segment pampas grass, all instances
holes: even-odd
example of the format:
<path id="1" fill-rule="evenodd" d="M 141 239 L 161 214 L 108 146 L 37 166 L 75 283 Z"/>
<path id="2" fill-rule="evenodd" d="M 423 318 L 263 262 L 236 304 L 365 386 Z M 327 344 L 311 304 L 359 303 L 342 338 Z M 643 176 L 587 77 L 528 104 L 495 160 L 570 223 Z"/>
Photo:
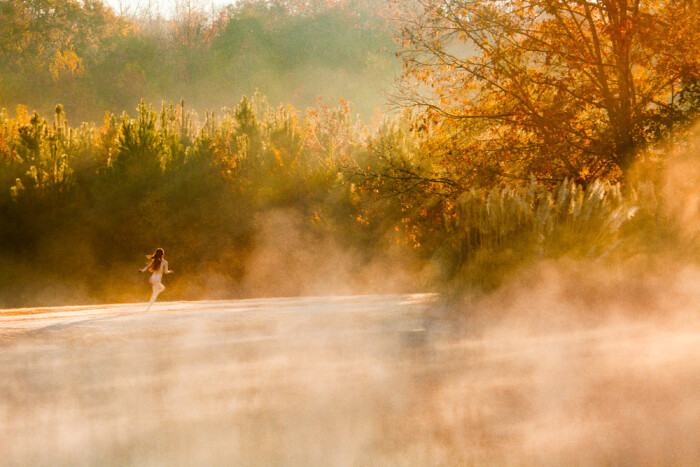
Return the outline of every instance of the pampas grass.
<path id="1" fill-rule="evenodd" d="M 629 231 L 627 227 L 642 207 L 653 210 L 657 204 L 653 187 L 645 185 L 635 189 L 623 189 L 620 184 L 597 180 L 584 187 L 567 179 L 550 188 L 532 180 L 528 185 L 520 186 L 513 185 L 484 191 L 472 190 L 463 194 L 457 201 L 455 217 L 442 248 L 438 249 L 433 259 L 441 282 L 460 288 L 475 287 L 488 290 L 498 286 L 507 275 L 512 273 L 521 265 L 539 259 L 558 258 L 564 256 L 600 260 L 620 249 Z"/>

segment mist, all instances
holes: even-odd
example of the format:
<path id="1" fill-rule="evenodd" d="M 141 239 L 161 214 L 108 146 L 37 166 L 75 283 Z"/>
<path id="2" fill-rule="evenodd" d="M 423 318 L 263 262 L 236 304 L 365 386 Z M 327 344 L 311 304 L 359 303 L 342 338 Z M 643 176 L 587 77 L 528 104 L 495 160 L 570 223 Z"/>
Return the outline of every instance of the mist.
<path id="1" fill-rule="evenodd" d="M 577 465 L 620 464 L 693 465 L 700 457 L 694 433 L 700 428 L 697 396 L 700 328 L 695 307 L 698 269 L 657 282 L 647 282 L 643 290 L 656 301 L 634 300 L 640 290 L 610 271 L 595 270 L 580 264 L 541 265 L 536 284 L 514 283 L 474 305 L 470 312 L 485 315 L 460 321 L 431 295 L 397 295 L 159 303 L 146 315 L 138 305 L 103 308 L 36 310 L 31 322 L 2 313 L 3 324 L 14 326 L 2 339 L 2 377 L 0 387 L 2 454 L 7 465 L 188 463 L 209 464 L 349 465 L 372 463 L 399 465 L 462 464 Z M 612 278 L 618 291 L 588 302 L 571 296 L 571 290 L 591 289 Z M 67 314 L 62 319 L 41 314 L 60 311 Z"/>
<path id="2" fill-rule="evenodd" d="M 0 66 L 0 105 L 17 109 L 0 111 L 0 459 L 6 465 L 700 465 L 700 316 L 697 309 L 700 298 L 700 128 L 686 125 L 698 109 L 696 84 L 670 96 L 670 111 L 649 112 L 635 167 L 615 167 L 614 157 L 598 166 L 615 133 L 590 110 L 587 96 L 560 107 L 582 111 L 553 114 L 582 126 L 581 169 L 573 178 L 557 178 L 569 170 L 541 150 L 534 166 L 542 177 L 509 178 L 508 168 L 526 167 L 529 147 L 543 148 L 536 133 L 492 149 L 505 159 L 480 150 L 479 139 L 494 135 L 491 124 L 473 127 L 416 110 L 373 116 L 398 68 L 392 48 L 395 25 L 385 24 L 384 2 L 243 2 L 217 13 L 193 8 L 167 21 L 157 15 L 116 15 L 111 10 L 79 4 L 71 21 L 58 14 L 29 23 Z M 162 279 L 166 288 L 148 313 L 149 275 L 137 272 L 160 246 L 173 272 Z M 24 3 L 0 11 L 20 31 Z M 70 34 L 75 28 L 92 42 L 83 44 Z"/>

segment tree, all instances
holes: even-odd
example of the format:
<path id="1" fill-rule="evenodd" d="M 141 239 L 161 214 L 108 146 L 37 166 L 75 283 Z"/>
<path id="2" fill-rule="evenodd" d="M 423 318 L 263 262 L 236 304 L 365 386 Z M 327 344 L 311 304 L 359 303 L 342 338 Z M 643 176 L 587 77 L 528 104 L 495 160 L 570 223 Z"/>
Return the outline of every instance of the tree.
<path id="1" fill-rule="evenodd" d="M 649 124 L 676 107 L 688 106 L 682 90 L 695 84 L 700 74 L 700 4 L 695 0 L 492 0 L 417 0 L 418 9 L 403 11 L 402 35 L 404 71 L 400 103 L 422 108 L 422 125 L 438 134 L 433 155 L 447 161 L 453 180 L 472 181 L 474 167 L 483 168 L 489 177 L 527 178 L 531 173 L 542 179 L 559 180 L 568 177 L 585 183 L 597 177 L 624 178 L 630 175 L 640 154 L 655 140 Z"/>
<path id="2" fill-rule="evenodd" d="M 98 0 L 3 0 L 0 4 L 0 100 L 5 104 L 26 103 L 36 108 L 48 110 L 56 101 L 57 96 L 66 101 L 68 109 L 75 106 L 74 101 L 85 102 L 96 99 L 90 88 L 94 70 L 109 40 L 122 36 L 125 25 L 123 20 L 115 16 L 113 11 Z"/>

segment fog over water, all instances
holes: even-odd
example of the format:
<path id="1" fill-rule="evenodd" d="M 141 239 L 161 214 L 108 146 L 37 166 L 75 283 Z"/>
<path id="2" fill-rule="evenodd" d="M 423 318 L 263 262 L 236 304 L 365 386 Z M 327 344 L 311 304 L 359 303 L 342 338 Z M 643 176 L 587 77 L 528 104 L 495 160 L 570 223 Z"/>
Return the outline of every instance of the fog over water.
<path id="1" fill-rule="evenodd" d="M 700 321 L 695 310 L 697 294 L 687 281 L 677 281 L 644 316 L 613 312 L 614 298 L 598 305 L 606 317 L 588 321 L 576 302 L 560 298 L 570 285 L 551 272 L 543 271 L 539 285 L 526 290 L 517 285 L 480 307 L 498 306 L 514 319 L 457 322 L 433 295 L 392 295 L 158 303 L 150 313 L 143 313 L 143 304 L 102 307 L 8 310 L 1 311 L 3 337 L 0 346 L 0 454 L 6 465 L 222 465 L 600 465 L 692 465 L 700 462 L 696 433 L 700 430 Z M 698 270 L 685 275 L 689 281 L 700 278 Z"/>

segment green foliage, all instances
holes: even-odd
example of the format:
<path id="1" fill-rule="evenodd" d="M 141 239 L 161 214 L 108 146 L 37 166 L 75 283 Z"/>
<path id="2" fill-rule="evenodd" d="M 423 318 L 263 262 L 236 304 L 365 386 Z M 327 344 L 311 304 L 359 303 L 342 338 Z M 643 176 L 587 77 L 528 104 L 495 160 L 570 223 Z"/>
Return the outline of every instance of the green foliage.
<path id="1" fill-rule="evenodd" d="M 74 102 L 89 102 L 94 96 L 90 83 L 95 69 L 106 49 L 111 38 L 123 35 L 125 31 L 125 21 L 116 17 L 112 11 L 99 1 L 79 2 L 72 0 L 36 0 L 32 1 L 8 0 L 0 3 L 0 100 L 5 104 L 30 103 L 41 109 L 47 110 L 57 95 L 72 106 Z"/>
<path id="2" fill-rule="evenodd" d="M 396 245 L 413 247 L 432 279 L 430 283 L 438 289 L 461 294 L 467 291 L 486 291 L 495 289 L 522 267 L 544 260 L 568 258 L 607 261 L 621 259 L 655 247 L 658 251 L 674 239 L 680 228 L 672 223 L 668 214 L 661 211 L 656 194 L 660 181 L 647 180 L 625 186 L 605 180 L 594 180 L 587 184 L 572 180 L 550 183 L 536 181 L 481 185 L 474 182 L 468 173 L 453 172 L 434 153 L 430 135 L 421 130 L 421 120 L 406 114 L 399 119 L 385 122 L 368 140 L 369 151 L 359 152 L 343 169 L 355 186 L 363 223 L 378 227 L 374 232 L 384 235 L 392 230 Z"/>
<path id="3" fill-rule="evenodd" d="M 44 113 L 51 111 L 52 102 L 61 101 L 72 116 L 81 120 L 97 120 L 104 108 L 118 115 L 141 98 L 153 102 L 185 97 L 193 108 L 204 109 L 233 104 L 232 99 L 259 89 L 275 101 L 303 106 L 312 105 L 313 98 L 323 96 L 335 100 L 343 96 L 359 103 L 358 111 L 369 116 L 380 102 L 381 86 L 391 80 L 399 64 L 388 50 L 393 46 L 392 32 L 370 19 L 377 13 L 350 3 L 343 7 L 330 5 L 310 11 L 296 11 L 293 4 L 271 6 L 267 1 L 241 2 L 216 13 L 207 13 L 195 7 L 182 8 L 171 21 L 159 17 L 135 19 L 120 17 L 100 2 L 79 2 L 72 0 L 43 0 L 31 1 L 10 0 L 0 3 L 0 104 L 6 106 L 27 105 Z"/>
<path id="4" fill-rule="evenodd" d="M 482 191 L 473 190 L 462 195 L 457 202 L 454 217 L 447 225 L 444 245 L 435 252 L 434 258 L 441 272 L 441 280 L 462 291 L 464 287 L 493 289 L 522 266 L 536 260 L 566 257 L 573 258 L 603 259 L 626 251 L 642 232 L 637 217 L 644 219 L 655 216 L 656 198 L 653 191 L 645 185 L 625 193 L 621 185 L 597 180 L 585 187 L 566 180 L 551 188 L 533 181 L 528 186 L 510 186 Z"/>
<path id="5" fill-rule="evenodd" d="M 0 306 L 67 301 L 111 301 L 143 299 L 143 284 L 130 276 L 136 260 L 156 245 L 164 247 L 179 270 L 169 289 L 171 299 L 206 297 L 208 279 L 213 277 L 236 297 L 236 285 L 245 279 L 249 255 L 254 251 L 264 219 L 280 209 L 298 216 L 305 240 L 334 238 L 364 259 L 393 250 L 432 274 L 430 287 L 460 293 L 495 289 L 518 268 L 543 259 L 582 258 L 605 261 L 640 252 L 651 245 L 681 241 L 697 244 L 691 216 L 679 225 L 671 223 L 674 213 L 663 211 L 652 182 L 640 184 L 635 188 L 598 180 L 586 185 L 567 180 L 551 186 L 540 182 L 464 190 L 433 158 L 407 116 L 386 119 L 372 131 L 352 118 L 347 102 L 333 109 L 323 104 L 302 113 L 290 106 L 271 107 L 262 95 L 256 94 L 218 112 L 206 112 L 202 123 L 183 103 L 162 105 L 160 112 L 141 100 L 135 117 L 107 115 L 101 128 L 91 125 L 69 126 L 62 106 L 57 106 L 52 123 L 19 107 L 14 118 L 4 109 L 0 116 L 0 264 L 22 274 L 0 276 Z M 63 286 L 66 294 L 51 300 L 33 293 L 32 284 Z M 689 207 L 682 203 L 674 209 L 687 217 Z"/>
<path id="6" fill-rule="evenodd" d="M 0 217 L 0 262 L 9 269 L 21 268 L 23 276 L 0 276 L 0 306 L 32 304 L 31 284 L 47 283 L 47 273 L 53 284 L 80 284 L 81 295 L 95 301 L 130 300 L 142 298 L 142 283 L 119 280 L 120 288 L 104 283 L 106 277 L 134 270 L 134 263 L 157 244 L 174 253 L 173 262 L 181 265 L 170 289 L 172 298 L 201 296 L 208 278 L 213 275 L 233 289 L 245 274 L 246 259 L 255 243 L 261 216 L 281 208 L 297 214 L 313 235 L 321 236 L 343 231 L 348 246 L 363 244 L 363 231 L 347 236 L 359 209 L 338 171 L 337 161 L 357 148 L 364 133 L 349 118 L 347 108 L 311 110 L 302 115 L 291 106 L 270 107 L 265 98 L 257 94 L 220 113 L 207 112 L 203 124 L 198 124 L 194 113 L 185 111 L 184 104 L 162 106 L 160 113 L 141 100 L 135 118 L 107 116 L 101 128 L 84 124 L 76 128 L 68 126 L 62 106 L 57 106 L 53 124 L 34 113 L 30 117 L 22 107 L 13 118 L 4 109 L 0 115 Z M 328 129 L 343 127 L 343 141 Z M 77 298 L 57 296 L 54 303 Z M 178 277 L 188 278 L 178 286 Z"/>
<path id="7" fill-rule="evenodd" d="M 152 107 L 148 107 L 142 100 L 137 109 L 138 113 L 138 120 L 130 120 L 127 116 L 123 116 L 118 135 L 116 150 L 112 167 L 114 171 L 123 171 L 128 170 L 143 177 L 149 177 L 154 176 L 164 168 L 170 157 L 169 151 L 163 140 L 163 136 L 156 126 L 158 115 Z"/>

